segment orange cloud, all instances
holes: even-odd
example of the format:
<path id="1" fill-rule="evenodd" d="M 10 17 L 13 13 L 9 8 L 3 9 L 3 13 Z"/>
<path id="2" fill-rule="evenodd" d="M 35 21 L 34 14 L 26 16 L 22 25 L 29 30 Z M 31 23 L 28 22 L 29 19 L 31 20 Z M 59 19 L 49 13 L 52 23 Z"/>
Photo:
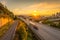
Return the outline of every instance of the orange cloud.
<path id="1" fill-rule="evenodd" d="M 37 4 L 34 4 L 21 9 L 18 8 L 18 9 L 14 11 L 16 15 L 17 13 L 20 14 L 32 14 L 34 10 L 35 10 L 39 11 L 37 13 L 40 15 L 51 15 L 56 12 L 60 12 L 60 4 L 52 3 L 54 4 L 46 3 L 41 3 Z"/>
<path id="2" fill-rule="evenodd" d="M 55 4 L 57 3 L 52 4 L 48 3 L 41 3 L 37 4 L 34 4 L 27 7 L 24 9 L 29 9 L 27 10 L 32 9 L 51 9 L 60 7 L 60 4 Z"/>

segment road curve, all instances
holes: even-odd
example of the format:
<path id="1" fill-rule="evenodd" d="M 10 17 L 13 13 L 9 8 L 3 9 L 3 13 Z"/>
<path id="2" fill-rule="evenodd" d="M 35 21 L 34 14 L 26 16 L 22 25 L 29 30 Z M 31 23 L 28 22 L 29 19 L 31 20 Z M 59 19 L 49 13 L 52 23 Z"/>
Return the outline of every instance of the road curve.
<path id="1" fill-rule="evenodd" d="M 10 28 L 3 36 L 0 40 L 13 40 L 15 34 L 16 28 L 18 24 L 18 21 L 15 21 L 11 26 Z"/>
<path id="2" fill-rule="evenodd" d="M 33 30 L 31 31 L 34 31 L 35 34 L 39 36 L 37 37 L 41 37 L 39 38 L 43 37 L 44 40 L 60 40 L 60 30 L 55 29 L 47 25 L 41 24 L 34 22 L 21 18 L 19 19 L 22 19 L 27 25 L 31 26 L 29 27 Z M 29 25 L 30 24 L 35 26 L 39 29 L 37 30 L 32 26 Z"/>

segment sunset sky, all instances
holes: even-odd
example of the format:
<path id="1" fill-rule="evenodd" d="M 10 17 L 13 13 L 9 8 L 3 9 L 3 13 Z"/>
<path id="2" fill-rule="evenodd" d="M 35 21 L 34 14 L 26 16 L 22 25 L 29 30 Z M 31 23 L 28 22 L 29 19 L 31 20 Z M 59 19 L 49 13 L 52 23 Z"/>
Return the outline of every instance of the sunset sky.
<path id="1" fill-rule="evenodd" d="M 45 15 L 51 15 L 57 12 L 60 12 L 60 0 L 0 0 L 1 3 L 7 6 L 7 8 L 13 12 L 14 12 L 15 15 L 21 15 L 19 14 L 25 15 L 25 14 L 29 15 L 27 14 L 32 14 Z"/>

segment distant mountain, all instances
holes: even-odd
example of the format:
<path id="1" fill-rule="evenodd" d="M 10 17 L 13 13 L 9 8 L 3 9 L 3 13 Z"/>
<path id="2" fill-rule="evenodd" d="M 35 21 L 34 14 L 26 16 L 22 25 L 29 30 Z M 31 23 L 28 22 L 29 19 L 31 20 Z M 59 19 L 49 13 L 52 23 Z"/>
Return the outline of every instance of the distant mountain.
<path id="1" fill-rule="evenodd" d="M 8 10 L 6 6 L 5 6 L 0 3 L 0 18 L 1 16 L 6 17 L 6 16 L 9 17 L 13 18 L 14 16 L 14 14 L 10 11 Z"/>

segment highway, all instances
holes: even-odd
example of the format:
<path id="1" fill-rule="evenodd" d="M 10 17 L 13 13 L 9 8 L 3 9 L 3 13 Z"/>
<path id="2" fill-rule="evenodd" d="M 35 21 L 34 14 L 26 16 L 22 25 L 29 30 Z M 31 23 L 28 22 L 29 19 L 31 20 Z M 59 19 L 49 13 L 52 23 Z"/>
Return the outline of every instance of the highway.
<path id="1" fill-rule="evenodd" d="M 27 19 L 28 20 L 21 18 L 19 19 L 21 19 L 28 25 L 29 25 L 32 31 L 39 37 L 43 40 L 60 40 L 60 30 L 53 28 L 47 25 L 41 24 L 42 23 L 33 22 Z M 39 29 L 37 31 L 34 27 L 35 26 Z M 34 25 L 34 26 L 30 26 L 30 25 Z"/>
<path id="2" fill-rule="evenodd" d="M 15 35 L 16 28 L 18 24 L 18 21 L 14 21 L 16 22 L 13 22 L 10 28 L 2 37 L 1 39 L 0 37 L 0 40 L 13 40 L 13 39 Z"/>

